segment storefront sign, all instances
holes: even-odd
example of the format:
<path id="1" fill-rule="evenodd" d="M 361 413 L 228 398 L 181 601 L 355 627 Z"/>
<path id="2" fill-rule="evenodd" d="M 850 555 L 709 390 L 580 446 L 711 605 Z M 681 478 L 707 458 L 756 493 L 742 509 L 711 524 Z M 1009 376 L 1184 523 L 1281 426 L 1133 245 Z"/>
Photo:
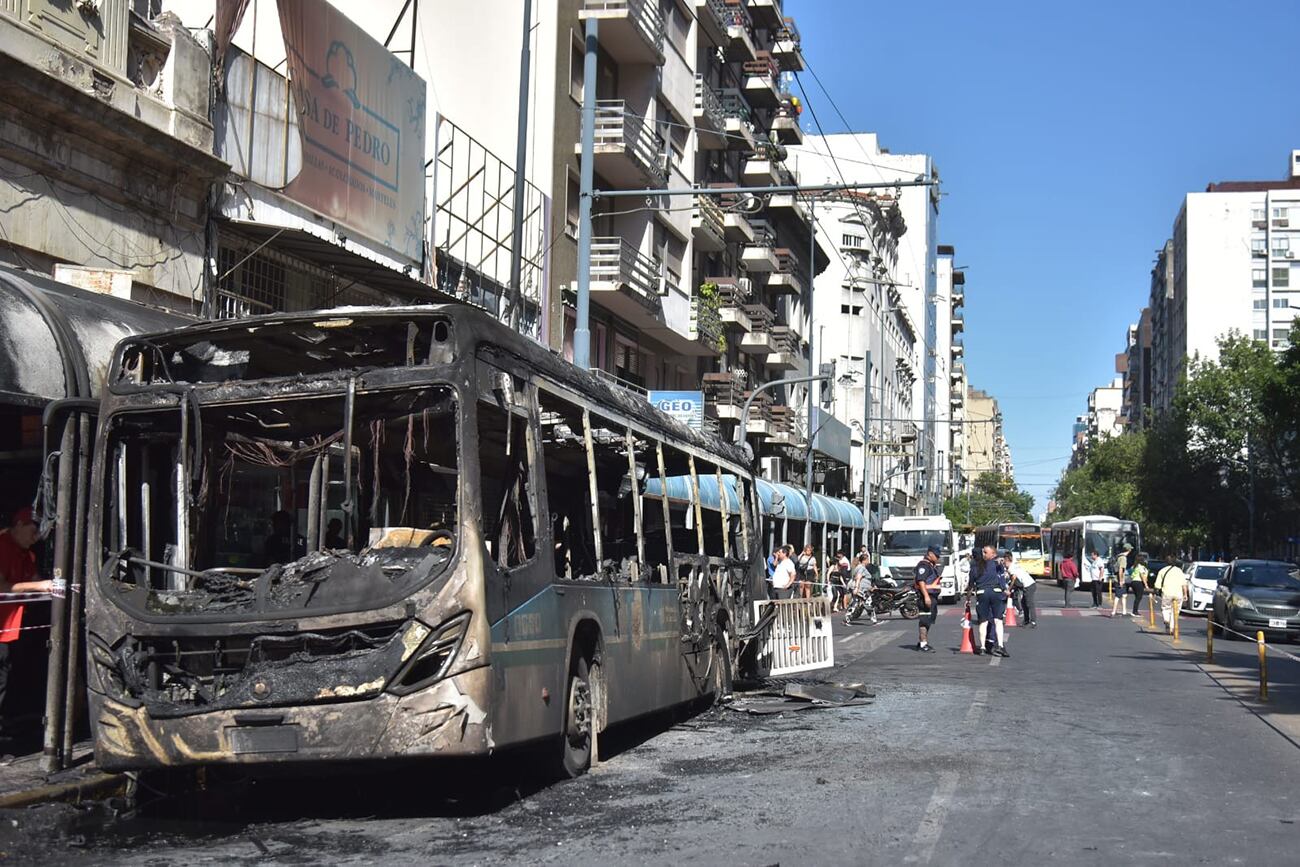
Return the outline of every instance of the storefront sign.
<path id="1" fill-rule="evenodd" d="M 426 86 L 423 80 L 353 22 L 322 0 L 277 0 L 301 145 L 301 170 L 282 188 L 285 195 L 411 260 L 421 260 L 425 204 L 424 159 Z"/>
<path id="2" fill-rule="evenodd" d="M 649 400 L 651 404 L 694 430 L 702 430 L 704 422 L 704 399 L 702 391 L 649 391 Z"/>

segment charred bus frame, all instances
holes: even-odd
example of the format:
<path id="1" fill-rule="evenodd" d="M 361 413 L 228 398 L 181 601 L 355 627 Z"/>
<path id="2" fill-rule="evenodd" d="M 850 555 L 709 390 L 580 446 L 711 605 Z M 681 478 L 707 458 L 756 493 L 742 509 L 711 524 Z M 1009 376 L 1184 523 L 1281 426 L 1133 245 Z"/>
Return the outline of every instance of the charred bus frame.
<path id="1" fill-rule="evenodd" d="M 605 726 L 729 689 L 734 667 L 762 675 L 761 637 L 777 613 L 766 606 L 755 481 L 741 450 L 680 425 L 648 404 L 564 362 L 476 310 L 450 305 L 269 316 L 129 338 L 119 345 L 104 393 L 92 476 L 87 625 L 90 712 L 100 767 L 126 769 L 205 763 L 256 763 L 486 754 L 506 747 L 543 743 L 570 774 L 588 767 Z M 702 479 L 729 493 L 709 509 L 699 495 Z M 781 619 L 812 618 L 818 610 L 801 599 Z M 675 480 L 688 479 L 690 503 L 668 497 Z"/>

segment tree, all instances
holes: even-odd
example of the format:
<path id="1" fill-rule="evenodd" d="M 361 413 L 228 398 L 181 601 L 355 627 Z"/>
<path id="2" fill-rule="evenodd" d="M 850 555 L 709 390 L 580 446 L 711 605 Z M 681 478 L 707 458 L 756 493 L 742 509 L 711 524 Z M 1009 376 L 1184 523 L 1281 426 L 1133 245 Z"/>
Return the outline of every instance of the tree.
<path id="1" fill-rule="evenodd" d="M 970 493 L 947 499 L 943 505 L 944 514 L 956 525 L 971 525 L 978 526 L 1003 522 L 1032 521 L 1033 496 L 1017 487 L 1013 479 L 1000 473 L 986 472 L 977 477 L 971 486 Z"/>

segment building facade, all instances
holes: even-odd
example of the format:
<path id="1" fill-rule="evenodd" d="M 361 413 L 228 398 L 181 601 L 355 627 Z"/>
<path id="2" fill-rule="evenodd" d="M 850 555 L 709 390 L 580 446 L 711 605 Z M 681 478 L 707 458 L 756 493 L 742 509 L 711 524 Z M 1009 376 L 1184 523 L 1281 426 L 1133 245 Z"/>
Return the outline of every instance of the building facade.
<path id="1" fill-rule="evenodd" d="M 1152 334 L 1151 404 L 1157 413 L 1168 409 L 1179 378 L 1192 358 L 1218 359 L 1218 341 L 1232 330 L 1280 349 L 1288 344 L 1290 325 L 1300 306 L 1300 158 L 1299 150 L 1290 153 L 1287 174 L 1278 181 L 1229 181 L 1209 184 L 1204 192 L 1187 194 L 1175 221 L 1172 238 L 1159 253 L 1152 275 L 1150 299 Z"/>
<path id="2" fill-rule="evenodd" d="M 991 472 L 1014 479 L 1014 467 L 1010 450 L 1003 429 L 1003 419 L 997 399 L 987 392 L 968 386 L 965 398 L 965 440 L 963 470 L 967 484 L 971 484 L 982 475 Z"/>

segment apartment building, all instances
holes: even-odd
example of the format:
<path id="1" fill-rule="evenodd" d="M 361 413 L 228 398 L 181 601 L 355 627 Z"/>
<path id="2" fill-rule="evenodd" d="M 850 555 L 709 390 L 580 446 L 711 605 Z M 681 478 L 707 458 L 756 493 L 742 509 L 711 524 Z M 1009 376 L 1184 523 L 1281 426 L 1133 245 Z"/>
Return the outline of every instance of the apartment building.
<path id="1" fill-rule="evenodd" d="M 1126 330 L 1124 351 L 1117 354 L 1115 372 L 1120 375 L 1123 383 L 1123 398 L 1120 420 L 1121 426 L 1129 430 L 1142 430 L 1148 425 L 1151 409 L 1153 349 L 1152 342 L 1152 309 L 1148 307 L 1141 311 L 1138 322 L 1129 325 Z"/>
<path id="2" fill-rule="evenodd" d="M 1158 256 L 1152 276 L 1150 307 L 1152 314 L 1152 404 L 1157 412 L 1168 409 L 1178 379 L 1190 358 L 1216 359 L 1218 340 L 1232 329 L 1281 350 L 1287 345 L 1291 322 L 1300 306 L 1300 168 L 1300 149 L 1290 152 L 1286 174 L 1279 180 L 1217 182 L 1185 197 L 1174 224 L 1173 236 Z"/>
<path id="3" fill-rule="evenodd" d="M 1072 455 L 1069 465 L 1071 469 L 1081 466 L 1086 457 L 1088 448 L 1094 443 L 1121 434 L 1124 429 L 1125 383 L 1122 376 L 1113 379 L 1108 385 L 1095 388 L 1088 393 L 1086 413 L 1077 417 L 1073 429 Z"/>
<path id="4" fill-rule="evenodd" d="M 936 405 L 935 423 L 936 449 L 935 464 L 938 473 L 933 490 L 940 509 L 944 500 L 962 488 L 964 481 L 964 435 L 966 382 L 963 335 L 964 331 L 965 272 L 955 265 L 955 246 L 940 244 L 937 250 L 935 307 L 937 324 L 935 348 L 936 356 Z"/>
<path id="5" fill-rule="evenodd" d="M 911 514 L 939 508 L 944 472 L 938 452 L 946 452 L 952 342 L 951 291 L 940 291 L 937 276 L 937 188 L 921 186 L 893 188 L 883 187 L 820 198 L 817 205 L 819 232 L 837 246 L 826 273 L 818 279 L 814 320 L 825 337 L 818 354 L 822 361 L 834 360 L 853 380 L 838 385 L 836 411 L 860 436 L 865 428 L 877 454 L 866 458 L 873 514 Z M 851 133 L 826 136 L 807 136 L 804 145 L 793 149 L 793 158 L 806 184 L 876 183 L 938 178 L 929 155 L 893 154 L 881 146 L 875 133 Z M 863 457 L 854 458 L 854 479 L 861 485 Z"/>
<path id="6" fill-rule="evenodd" d="M 993 396 L 979 389 L 967 386 L 965 398 L 966 428 L 963 469 L 967 486 L 985 473 L 992 472 L 1010 477 L 1014 477 L 1014 467 L 1008 443 L 1004 435 L 1002 414 L 997 399 Z"/>

